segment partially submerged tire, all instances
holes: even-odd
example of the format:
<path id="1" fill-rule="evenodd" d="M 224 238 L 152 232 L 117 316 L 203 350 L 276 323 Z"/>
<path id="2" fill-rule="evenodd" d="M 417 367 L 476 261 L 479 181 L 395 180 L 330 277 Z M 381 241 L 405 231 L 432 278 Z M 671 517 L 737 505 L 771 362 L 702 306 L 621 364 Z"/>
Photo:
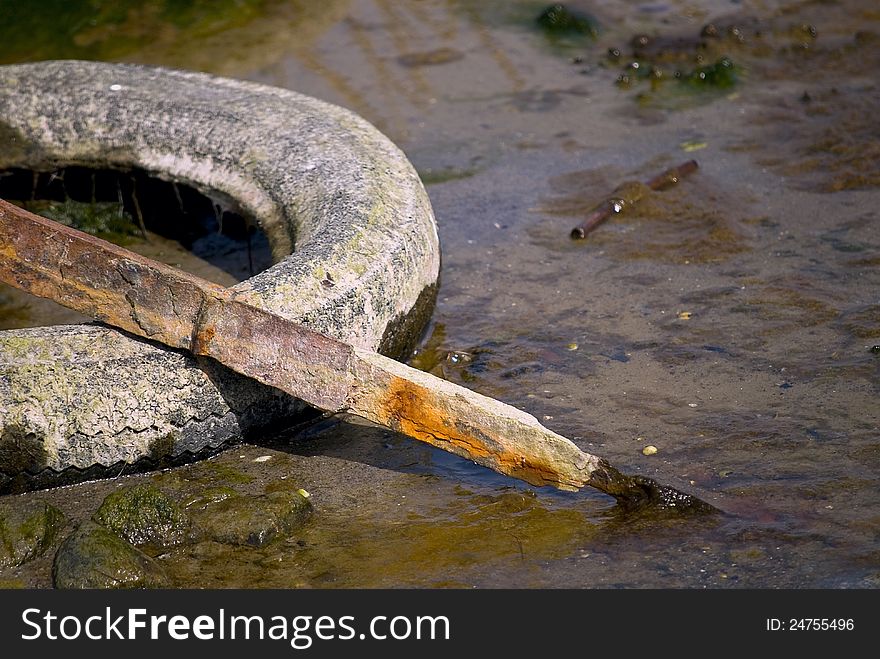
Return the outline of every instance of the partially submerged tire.
<path id="1" fill-rule="evenodd" d="M 413 345 L 433 307 L 439 268 L 439 245 L 431 206 L 421 182 L 403 153 L 365 120 L 344 109 L 290 91 L 208 75 L 132 65 L 71 61 L 58 61 L 0 67 L 0 170 L 20 168 L 47 172 L 70 166 L 125 170 L 139 168 L 165 180 L 186 183 L 259 223 L 269 238 L 276 265 L 233 288 L 241 299 L 359 347 L 399 357 Z M 198 454 L 267 427 L 291 422 L 306 406 L 298 400 L 240 376 L 209 360 L 199 360 L 96 324 L 0 331 L 0 492 L 59 482 L 55 473 L 93 475 L 119 465 Z"/>

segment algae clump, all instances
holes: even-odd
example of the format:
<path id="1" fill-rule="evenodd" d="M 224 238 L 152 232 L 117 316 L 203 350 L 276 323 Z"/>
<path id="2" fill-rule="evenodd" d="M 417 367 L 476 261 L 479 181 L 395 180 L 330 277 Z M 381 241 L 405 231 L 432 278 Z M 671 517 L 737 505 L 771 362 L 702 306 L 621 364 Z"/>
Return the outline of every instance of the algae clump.
<path id="1" fill-rule="evenodd" d="M 697 88 L 703 88 L 726 89 L 734 86 L 737 81 L 737 68 L 732 61 L 726 57 L 722 57 L 712 64 L 698 68 L 693 71 L 682 80 Z"/>
<path id="2" fill-rule="evenodd" d="M 133 545 L 151 545 L 159 547 L 169 547 L 181 543 L 186 539 L 189 526 L 188 518 L 175 501 L 151 483 L 120 488 L 106 497 L 92 519 L 116 533 Z"/>
<path id="3" fill-rule="evenodd" d="M 84 232 L 120 245 L 129 244 L 142 236 L 133 218 L 116 202 L 81 202 L 69 199 L 62 201 L 48 201 L 40 200 L 17 202 L 27 210 Z"/>
<path id="4" fill-rule="evenodd" d="M 549 36 L 553 37 L 570 36 L 577 36 L 581 35 L 595 38 L 598 33 L 597 21 L 589 15 L 583 12 L 571 9 L 562 4 L 554 4 L 546 7 L 535 20 L 536 24 Z"/>
<path id="5" fill-rule="evenodd" d="M 53 581 L 56 588 L 135 588 L 168 587 L 169 580 L 159 563 L 106 528 L 87 520 L 63 542 L 56 555 L 53 567 Z"/>
<path id="6" fill-rule="evenodd" d="M 56 508 L 43 502 L 30 502 L 23 505 L 0 504 L 0 568 L 20 565 L 41 555 L 54 543 L 59 533 L 65 524 L 65 516 Z"/>
<path id="7" fill-rule="evenodd" d="M 308 499 L 298 492 L 276 491 L 266 495 L 251 497 L 239 496 L 229 498 L 209 504 L 201 511 L 194 514 L 194 524 L 197 535 L 205 539 L 225 544 L 263 547 L 279 536 L 287 536 L 302 525 L 312 513 L 312 507 Z"/>

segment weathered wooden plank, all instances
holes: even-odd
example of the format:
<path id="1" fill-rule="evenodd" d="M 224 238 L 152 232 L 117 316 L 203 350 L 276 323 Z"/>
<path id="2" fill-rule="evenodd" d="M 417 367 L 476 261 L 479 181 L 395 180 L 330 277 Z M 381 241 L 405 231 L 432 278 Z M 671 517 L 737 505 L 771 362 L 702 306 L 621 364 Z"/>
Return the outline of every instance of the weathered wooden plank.
<path id="1" fill-rule="evenodd" d="M 0 200 L 0 280 L 36 295 L 46 297 L 128 332 L 200 355 L 212 357 L 233 370 L 280 389 L 326 411 L 352 413 L 531 484 L 575 491 L 589 484 L 627 504 L 647 501 L 678 509 L 711 510 L 704 502 L 646 478 L 625 476 L 601 458 L 581 451 L 574 443 L 542 426 L 533 416 L 505 404 L 377 354 L 359 349 L 237 300 L 229 290 L 94 237 L 34 215 Z"/>

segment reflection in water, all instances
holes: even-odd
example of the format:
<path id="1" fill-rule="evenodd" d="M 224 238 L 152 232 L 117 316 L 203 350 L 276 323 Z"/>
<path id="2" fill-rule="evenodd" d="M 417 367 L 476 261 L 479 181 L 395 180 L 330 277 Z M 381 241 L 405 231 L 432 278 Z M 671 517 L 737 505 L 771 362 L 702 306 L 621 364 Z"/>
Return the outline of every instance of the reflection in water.
<path id="1" fill-rule="evenodd" d="M 38 2 L 3 2 L 4 21 L 0 25 L 0 63 L 47 59 L 93 59 L 176 66 L 228 75 L 237 75 L 272 63 L 295 47 L 305 48 L 343 16 L 350 3 L 345 0 L 327 0 L 318 4 L 304 0 L 126 0 L 110 3 L 72 3 L 61 0 L 42 0 Z"/>

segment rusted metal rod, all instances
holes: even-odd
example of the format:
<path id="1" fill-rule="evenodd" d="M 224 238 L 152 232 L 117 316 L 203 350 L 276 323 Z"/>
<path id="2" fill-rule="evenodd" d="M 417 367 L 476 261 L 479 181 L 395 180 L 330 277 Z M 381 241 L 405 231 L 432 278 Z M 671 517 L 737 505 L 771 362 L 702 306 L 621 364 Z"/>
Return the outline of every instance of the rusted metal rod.
<path id="1" fill-rule="evenodd" d="M 650 502 L 671 508 L 702 511 L 713 509 L 704 502 L 648 479 L 623 475 L 605 460 L 581 451 L 574 443 L 542 426 L 534 417 L 505 404 L 380 355 L 357 348 L 235 299 L 232 291 L 0 201 L 0 280 L 36 295 L 50 299 L 133 334 L 215 359 L 233 370 L 291 394 L 326 412 L 349 412 L 536 486 L 549 485 L 572 491 L 588 485 L 607 493 L 628 505 Z"/>
<path id="2" fill-rule="evenodd" d="M 620 213 L 640 200 L 647 190 L 658 191 L 667 189 L 678 183 L 680 179 L 697 170 L 699 164 L 694 160 L 690 160 L 671 168 L 652 178 L 644 184 L 637 183 L 626 183 L 617 188 L 613 194 L 594 208 L 581 223 L 572 229 L 571 234 L 572 239 L 584 239 L 588 234 L 614 214 Z"/>

